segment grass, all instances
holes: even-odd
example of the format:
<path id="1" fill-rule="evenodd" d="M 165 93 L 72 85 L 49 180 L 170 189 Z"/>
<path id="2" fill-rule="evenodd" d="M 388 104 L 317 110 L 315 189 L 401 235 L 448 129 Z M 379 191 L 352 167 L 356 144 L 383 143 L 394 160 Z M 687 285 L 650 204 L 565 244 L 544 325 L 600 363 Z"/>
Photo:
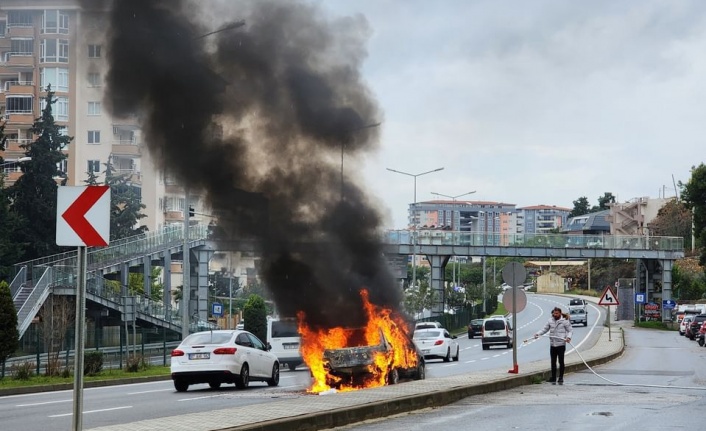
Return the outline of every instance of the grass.
<path id="1" fill-rule="evenodd" d="M 675 323 L 668 323 L 657 321 L 647 321 L 645 322 L 637 322 L 635 325 L 636 327 L 652 329 L 672 331 L 677 330 L 679 325 Z"/>
<path id="2" fill-rule="evenodd" d="M 146 377 L 168 375 L 170 374 L 170 367 L 156 366 L 151 366 L 143 370 L 136 372 L 127 372 L 123 370 L 105 370 L 98 374 L 93 376 L 84 376 L 84 382 L 122 379 L 127 378 Z M 42 375 L 34 375 L 27 380 L 18 380 L 6 375 L 4 379 L 0 379 L 0 389 L 40 386 L 52 385 L 68 383 L 73 383 L 74 379 L 73 375 L 66 377 L 50 377 Z"/>

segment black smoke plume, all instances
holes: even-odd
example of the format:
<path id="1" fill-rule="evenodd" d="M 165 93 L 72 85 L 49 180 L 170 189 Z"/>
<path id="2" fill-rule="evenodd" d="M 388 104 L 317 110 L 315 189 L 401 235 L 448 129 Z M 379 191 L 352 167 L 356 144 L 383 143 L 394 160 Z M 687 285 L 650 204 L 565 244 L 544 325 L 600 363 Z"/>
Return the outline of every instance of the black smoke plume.
<path id="1" fill-rule="evenodd" d="M 401 298 L 382 253 L 379 235 L 380 212 L 371 205 L 363 190 L 354 183 L 355 174 L 341 169 L 341 153 L 350 162 L 362 153 L 374 149 L 378 141 L 378 128 L 364 126 L 381 121 L 381 112 L 360 75 L 369 30 L 363 16 L 331 20 L 316 6 L 307 3 L 270 1 L 232 2 L 165 0 L 117 0 L 112 5 L 108 43 L 110 69 L 107 78 L 107 100 L 116 116 L 136 114 L 142 119 L 146 145 L 160 167 L 206 197 L 207 202 L 220 217 L 219 226 L 229 238 L 254 237 L 263 244 L 262 275 L 282 315 L 293 315 L 301 309 L 312 327 L 355 326 L 365 323 L 359 289 L 368 287 L 372 303 L 397 309 Z"/>

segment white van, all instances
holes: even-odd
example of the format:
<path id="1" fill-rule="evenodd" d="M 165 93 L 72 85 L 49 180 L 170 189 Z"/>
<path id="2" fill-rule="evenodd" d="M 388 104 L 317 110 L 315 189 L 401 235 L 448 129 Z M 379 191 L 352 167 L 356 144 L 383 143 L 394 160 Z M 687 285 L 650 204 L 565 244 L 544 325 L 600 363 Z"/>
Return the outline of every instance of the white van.
<path id="1" fill-rule="evenodd" d="M 269 318 L 267 324 L 267 341 L 271 347 L 270 352 L 276 355 L 282 364 L 286 364 L 290 371 L 294 371 L 296 367 L 304 363 L 300 351 L 301 336 L 298 332 L 297 320 L 294 318 Z"/>

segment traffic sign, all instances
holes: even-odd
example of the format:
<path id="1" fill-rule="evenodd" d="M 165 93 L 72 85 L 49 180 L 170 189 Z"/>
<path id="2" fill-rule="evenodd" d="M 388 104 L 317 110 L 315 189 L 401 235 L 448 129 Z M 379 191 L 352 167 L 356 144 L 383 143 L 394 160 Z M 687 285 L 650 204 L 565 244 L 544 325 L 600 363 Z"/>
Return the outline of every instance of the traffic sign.
<path id="1" fill-rule="evenodd" d="M 212 316 L 217 317 L 222 317 L 223 313 L 223 305 L 219 303 L 212 303 Z"/>
<path id="2" fill-rule="evenodd" d="M 503 292 L 503 297 L 502 302 L 506 310 L 511 313 L 518 313 L 524 310 L 526 306 L 527 302 L 527 297 L 525 292 L 522 288 L 513 287 Z M 513 304 L 513 295 L 516 295 L 514 306 Z"/>
<path id="3" fill-rule="evenodd" d="M 56 244 L 60 246 L 108 246 L 110 233 L 110 186 L 94 186 L 72 187 L 64 186 L 58 187 L 57 202 Z"/>
<path id="4" fill-rule="evenodd" d="M 665 299 L 667 300 L 663 300 L 662 308 L 665 309 L 673 309 L 676 307 L 676 303 L 675 301 L 670 299 Z"/>
<path id="5" fill-rule="evenodd" d="M 600 305 L 606 306 L 615 305 L 619 305 L 619 301 L 613 292 L 610 286 L 606 286 L 606 287 L 598 303 Z"/>
<path id="6" fill-rule="evenodd" d="M 639 304 L 643 304 L 647 302 L 646 299 L 646 295 L 645 293 L 637 292 L 639 293 L 635 293 L 635 303 Z"/>

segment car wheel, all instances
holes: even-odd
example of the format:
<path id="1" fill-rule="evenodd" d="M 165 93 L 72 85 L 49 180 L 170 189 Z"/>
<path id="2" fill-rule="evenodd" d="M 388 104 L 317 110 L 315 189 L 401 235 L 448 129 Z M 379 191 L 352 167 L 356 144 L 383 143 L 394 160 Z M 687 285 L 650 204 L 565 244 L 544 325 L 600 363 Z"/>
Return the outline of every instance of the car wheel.
<path id="1" fill-rule="evenodd" d="M 267 380 L 267 384 L 270 386 L 278 386 L 280 378 L 280 370 L 279 365 L 276 361 L 273 365 L 272 370 L 271 378 Z"/>
<path id="2" fill-rule="evenodd" d="M 444 362 L 449 362 L 451 361 L 451 357 L 450 346 L 447 350 L 447 354 L 446 355 L 443 359 Z"/>
<path id="3" fill-rule="evenodd" d="M 468 332 L 468 337 L 469 339 L 473 339 L 474 337 L 474 335 L 472 331 L 470 332 Z"/>
<path id="4" fill-rule="evenodd" d="M 484 350 L 488 350 L 489 349 L 489 345 L 482 345 L 482 349 Z"/>
<path id="5" fill-rule="evenodd" d="M 221 384 L 221 382 L 209 382 L 209 384 L 210 388 L 215 389 L 216 389 L 220 388 Z"/>
<path id="6" fill-rule="evenodd" d="M 286 365 L 290 371 L 294 371 L 296 368 L 298 364 L 294 362 L 288 362 Z"/>
<path id="7" fill-rule="evenodd" d="M 456 354 L 454 358 L 453 357 L 453 361 L 459 361 L 460 357 L 460 347 L 457 346 Z"/>
<path id="8" fill-rule="evenodd" d="M 425 373 L 425 364 L 423 360 L 420 360 L 417 369 L 415 376 L 415 380 L 424 380 L 426 376 Z"/>
<path id="9" fill-rule="evenodd" d="M 387 376 L 387 384 L 390 385 L 394 385 L 398 383 L 399 383 L 399 373 L 397 369 L 396 368 L 392 368 L 389 372 Z"/>
<path id="10" fill-rule="evenodd" d="M 584 327 L 588 326 L 587 325 L 587 322 L 584 322 Z"/>
<path id="11" fill-rule="evenodd" d="M 174 386 L 177 392 L 185 392 L 188 390 L 189 384 L 184 381 L 185 380 L 179 379 L 175 379 L 174 382 Z"/>
<path id="12" fill-rule="evenodd" d="M 699 346 L 703 347 L 705 343 L 704 338 L 699 338 L 698 341 Z"/>
<path id="13" fill-rule="evenodd" d="M 238 389 L 243 389 L 249 386 L 249 368 L 247 364 L 247 363 L 242 365 L 240 374 L 237 377 L 236 375 L 235 384 Z"/>

